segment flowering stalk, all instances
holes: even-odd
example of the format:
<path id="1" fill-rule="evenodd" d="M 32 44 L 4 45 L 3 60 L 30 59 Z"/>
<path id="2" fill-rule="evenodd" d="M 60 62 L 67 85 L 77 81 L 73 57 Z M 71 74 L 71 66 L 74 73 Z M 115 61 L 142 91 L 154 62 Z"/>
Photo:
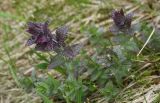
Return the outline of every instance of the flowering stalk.
<path id="1" fill-rule="evenodd" d="M 118 34 L 120 32 L 127 33 L 125 34 L 130 34 L 131 32 L 131 31 L 132 16 L 134 15 L 130 14 L 132 13 L 125 15 L 123 9 L 120 10 L 119 11 L 117 10 L 113 10 L 112 15 L 113 16 L 111 16 L 114 22 L 115 23 L 111 26 L 113 27 L 110 27 L 110 31 L 113 33 Z"/>
<path id="2" fill-rule="evenodd" d="M 26 44 L 28 46 L 33 45 L 31 44 L 36 44 L 35 49 L 39 51 L 54 51 L 59 54 L 61 54 L 67 57 L 72 58 L 74 57 L 79 53 L 78 44 L 70 45 L 72 46 L 66 45 L 65 41 L 67 37 L 68 32 L 68 28 L 65 26 L 64 26 L 57 28 L 55 34 L 52 34 L 48 27 L 49 22 L 47 21 L 48 22 L 40 23 L 30 22 L 28 23 L 28 27 L 27 31 L 31 36 L 28 40 Z"/>

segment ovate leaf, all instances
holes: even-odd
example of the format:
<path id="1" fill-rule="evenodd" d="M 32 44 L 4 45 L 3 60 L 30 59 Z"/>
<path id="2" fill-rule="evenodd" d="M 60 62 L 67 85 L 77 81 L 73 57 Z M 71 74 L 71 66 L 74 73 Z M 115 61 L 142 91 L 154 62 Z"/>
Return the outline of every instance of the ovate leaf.
<path id="1" fill-rule="evenodd" d="M 62 56 L 57 54 L 56 56 L 52 58 L 50 64 L 48 65 L 48 69 L 53 69 L 61 65 L 65 62 L 65 58 Z"/>

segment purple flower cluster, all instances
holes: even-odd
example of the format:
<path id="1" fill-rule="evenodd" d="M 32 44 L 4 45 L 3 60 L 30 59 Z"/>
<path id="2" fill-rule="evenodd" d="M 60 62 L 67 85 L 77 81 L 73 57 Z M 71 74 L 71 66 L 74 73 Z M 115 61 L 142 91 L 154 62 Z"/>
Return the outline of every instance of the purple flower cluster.
<path id="1" fill-rule="evenodd" d="M 29 21 L 28 26 L 27 32 L 31 34 L 31 36 L 28 40 L 26 44 L 27 45 L 29 46 L 33 44 L 36 44 L 35 49 L 41 51 L 50 51 L 56 49 L 58 47 L 57 43 L 54 39 L 54 37 L 48 27 L 48 22 L 42 23 L 38 23 L 30 22 Z"/>
<path id="2" fill-rule="evenodd" d="M 39 51 L 55 51 L 55 52 L 66 56 L 70 58 L 72 58 L 77 55 L 79 51 L 80 45 L 72 45 L 70 46 L 66 45 L 65 41 L 68 33 L 68 28 L 65 26 L 64 26 L 57 28 L 55 34 L 52 34 L 48 27 L 49 23 L 48 20 L 47 22 L 41 23 L 34 22 L 30 22 L 28 23 L 28 27 L 27 32 L 32 35 L 31 36 L 28 40 L 26 44 L 26 45 L 31 46 L 29 45 L 35 44 L 35 49 Z M 122 32 L 127 34 L 131 33 L 131 26 L 132 18 L 132 14 L 129 14 L 125 15 L 123 11 L 123 9 L 119 10 L 114 10 L 112 13 L 112 18 L 114 22 L 114 23 L 110 29 L 111 31 L 112 32 L 118 34 L 116 33 Z"/>
<path id="3" fill-rule="evenodd" d="M 39 51 L 54 51 L 58 53 L 66 56 L 70 58 L 72 58 L 78 54 L 75 49 L 77 49 L 75 48 L 79 46 L 77 45 L 69 46 L 65 44 L 66 36 L 67 38 L 68 28 L 65 26 L 64 26 L 57 28 L 55 34 L 52 34 L 48 27 L 48 21 L 44 23 L 40 23 L 30 22 L 28 23 L 28 27 L 27 32 L 32 35 L 31 36 L 28 40 L 26 44 L 28 46 L 33 45 L 31 44 L 36 44 L 35 49 Z"/>
<path id="4" fill-rule="evenodd" d="M 132 15 L 133 14 L 129 14 L 125 15 L 123 9 L 119 10 L 121 11 L 115 10 L 113 10 L 112 14 L 112 18 L 114 22 L 113 26 L 110 28 L 110 31 L 114 33 L 118 33 L 120 31 L 128 34 L 129 33 L 131 29 Z"/>

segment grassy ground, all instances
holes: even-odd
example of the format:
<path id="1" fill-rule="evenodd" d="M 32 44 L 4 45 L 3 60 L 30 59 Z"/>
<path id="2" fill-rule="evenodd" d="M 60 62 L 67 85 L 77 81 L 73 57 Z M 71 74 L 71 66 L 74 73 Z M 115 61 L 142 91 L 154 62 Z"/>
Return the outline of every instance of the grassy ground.
<path id="1" fill-rule="evenodd" d="M 81 28 L 85 27 L 89 25 L 93 25 L 97 28 L 103 27 L 105 33 L 107 29 L 112 22 L 110 14 L 113 9 L 120 8 L 124 8 L 128 12 L 134 12 L 134 23 L 144 22 L 146 25 L 155 25 L 156 27 L 160 27 L 159 22 L 160 18 L 159 7 L 160 2 L 157 0 L 121 0 L 121 2 L 118 0 L 91 0 L 91 2 L 87 2 L 90 0 L 46 0 L 27 0 L 23 1 L 19 0 L 0 0 L 0 59 L 0 103 L 42 103 L 41 97 L 39 97 L 34 91 L 30 92 L 23 89 L 17 77 L 20 77 L 24 75 L 28 75 L 28 72 L 35 69 L 35 65 L 40 61 L 36 59 L 37 55 L 33 51 L 33 50 L 25 46 L 26 40 L 28 37 L 26 31 L 26 23 L 29 21 L 45 21 L 48 19 L 52 20 L 50 27 L 55 28 L 59 26 L 65 24 L 70 25 L 70 39 L 74 42 L 86 42 L 85 47 L 89 54 L 95 51 L 91 49 L 90 43 L 87 43 L 88 37 L 81 32 Z M 134 79 L 130 81 L 126 85 L 121 91 L 116 98 L 120 98 L 115 103 L 160 103 L 160 54 L 159 50 L 155 52 L 152 50 L 146 50 L 147 52 L 142 55 L 134 61 L 137 64 L 132 68 L 133 70 L 132 74 L 128 75 L 125 79 L 127 82 L 133 76 Z M 91 96 L 97 97 L 94 102 L 99 103 L 107 103 L 106 96 L 99 96 L 95 94 L 88 96 L 88 101 L 93 102 Z M 36 70 L 37 75 L 40 77 L 45 76 L 49 71 Z M 153 29 L 151 26 L 148 27 L 144 33 L 150 35 Z M 53 71 L 50 71 L 55 75 L 60 76 Z"/>

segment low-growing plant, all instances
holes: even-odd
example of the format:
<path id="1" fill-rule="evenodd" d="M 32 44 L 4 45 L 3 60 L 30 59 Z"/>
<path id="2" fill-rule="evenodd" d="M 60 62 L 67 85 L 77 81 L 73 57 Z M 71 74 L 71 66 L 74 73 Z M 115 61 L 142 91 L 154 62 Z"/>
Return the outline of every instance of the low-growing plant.
<path id="1" fill-rule="evenodd" d="M 60 75 L 60 78 L 54 78 L 54 76 L 48 73 L 46 77 L 40 78 L 35 76 L 29 77 L 25 77 L 22 81 L 27 88 L 33 88 L 42 98 L 45 103 L 59 102 L 76 103 L 82 103 L 88 101 L 92 103 L 97 102 L 97 98 L 104 96 L 107 101 L 111 103 L 115 102 L 120 97 L 118 97 L 122 90 L 126 85 L 131 82 L 135 78 L 130 78 L 133 72 L 135 64 L 134 60 L 137 59 L 137 53 L 139 52 L 146 40 L 142 41 L 142 38 L 136 36 L 136 30 L 132 24 L 132 14 L 125 15 L 123 10 L 114 10 L 112 13 L 113 24 L 108 32 L 114 34 L 106 37 L 106 33 L 102 27 L 95 27 L 94 25 L 82 27 L 81 32 L 88 37 L 88 42 L 91 46 L 90 50 L 93 52 L 89 53 L 86 49 L 82 49 L 82 44 L 76 44 L 70 45 L 64 41 L 67 39 L 68 28 L 67 26 L 63 26 L 56 29 L 54 34 L 48 27 L 49 22 L 40 23 L 36 22 L 29 22 L 27 32 L 32 35 L 25 45 L 31 46 L 29 45 L 35 44 L 35 53 L 43 62 L 36 65 L 37 68 L 57 71 Z M 50 59 L 43 56 L 36 51 L 49 52 L 54 52 L 55 55 L 50 54 Z M 146 48 L 152 48 L 157 49 L 155 43 L 160 41 L 154 37 L 149 44 L 154 46 L 149 46 Z M 142 37 L 148 37 L 142 34 L 147 28 L 142 25 L 141 27 Z"/>

